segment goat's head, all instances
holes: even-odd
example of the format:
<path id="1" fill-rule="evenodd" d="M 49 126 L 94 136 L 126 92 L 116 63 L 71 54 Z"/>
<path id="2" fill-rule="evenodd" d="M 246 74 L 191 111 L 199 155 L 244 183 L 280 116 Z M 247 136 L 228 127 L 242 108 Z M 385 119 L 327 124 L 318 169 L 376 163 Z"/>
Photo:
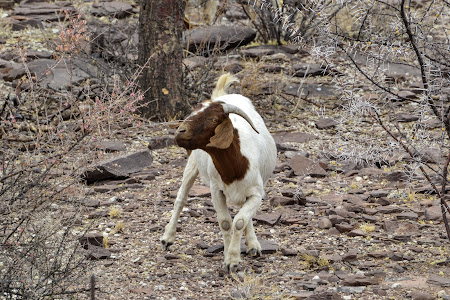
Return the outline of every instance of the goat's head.
<path id="1" fill-rule="evenodd" d="M 251 120 L 243 110 L 236 106 L 219 101 L 206 101 L 201 104 L 200 108 L 196 110 L 189 116 L 185 119 L 176 132 L 175 139 L 178 145 L 188 150 L 201 149 L 205 150 L 209 147 L 224 149 L 228 148 L 234 140 L 234 127 L 229 117 L 229 113 L 233 113 L 239 115 L 244 118 L 257 133 L 258 133 Z"/>

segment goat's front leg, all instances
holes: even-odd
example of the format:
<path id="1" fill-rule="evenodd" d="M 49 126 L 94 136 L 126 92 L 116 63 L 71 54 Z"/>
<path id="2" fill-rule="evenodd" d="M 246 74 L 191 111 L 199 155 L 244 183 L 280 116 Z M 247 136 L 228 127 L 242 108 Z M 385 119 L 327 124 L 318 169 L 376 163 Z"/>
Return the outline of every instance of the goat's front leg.
<path id="1" fill-rule="evenodd" d="M 246 238 L 247 244 L 247 255 L 257 257 L 261 256 L 261 253 L 262 249 L 260 244 L 257 238 L 255 233 L 253 223 L 251 218 L 245 229 Z"/>
<path id="2" fill-rule="evenodd" d="M 228 272 L 235 272 L 238 270 L 240 259 L 240 242 L 244 229 L 252 222 L 252 218 L 260 206 L 262 201 L 262 195 L 254 195 L 249 197 L 248 197 L 246 201 L 241 208 L 238 213 L 234 218 L 232 228 L 231 240 L 229 246 L 227 255 L 225 255 L 225 267 Z M 252 230 L 253 226 L 252 224 L 248 230 Z M 255 234 L 252 240 L 257 239 Z M 257 246 L 254 244 L 249 247 Z M 254 229 L 253 232 L 254 235 Z"/>
<path id="3" fill-rule="evenodd" d="M 169 223 L 165 226 L 165 231 L 161 239 L 162 247 L 166 250 L 168 250 L 169 246 L 172 245 L 175 239 L 176 229 L 177 223 L 181 212 L 187 201 L 188 194 L 198 174 L 198 170 L 196 166 L 193 162 L 193 160 L 189 160 L 185 168 L 183 175 L 182 183 L 180 188 L 177 194 L 177 197 L 174 203 L 174 209 Z"/>
<path id="4" fill-rule="evenodd" d="M 232 219 L 227 206 L 226 202 L 226 198 L 222 191 L 221 191 L 213 187 L 211 189 L 212 202 L 216 211 L 217 215 L 218 222 L 223 236 L 224 242 L 224 253 L 225 257 L 226 257 L 229 246 L 231 239 L 231 233 Z"/>

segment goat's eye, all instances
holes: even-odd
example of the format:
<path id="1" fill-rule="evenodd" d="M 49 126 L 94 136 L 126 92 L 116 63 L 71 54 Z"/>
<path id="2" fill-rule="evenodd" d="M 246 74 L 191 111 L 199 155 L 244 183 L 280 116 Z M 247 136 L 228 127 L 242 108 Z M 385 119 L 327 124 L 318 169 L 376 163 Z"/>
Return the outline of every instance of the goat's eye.
<path id="1" fill-rule="evenodd" d="M 210 118 L 207 120 L 211 123 L 216 123 L 219 121 L 215 118 Z"/>

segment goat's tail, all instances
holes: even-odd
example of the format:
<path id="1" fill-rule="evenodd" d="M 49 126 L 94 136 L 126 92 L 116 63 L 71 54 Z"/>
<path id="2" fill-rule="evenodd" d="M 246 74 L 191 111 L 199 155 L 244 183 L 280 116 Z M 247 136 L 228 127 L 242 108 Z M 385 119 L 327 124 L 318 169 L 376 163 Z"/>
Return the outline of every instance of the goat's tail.
<path id="1" fill-rule="evenodd" d="M 227 94 L 226 89 L 234 82 L 239 82 L 239 79 L 229 73 L 228 73 L 221 75 L 218 80 L 215 88 L 212 93 L 211 98 L 213 100 L 219 97 Z"/>

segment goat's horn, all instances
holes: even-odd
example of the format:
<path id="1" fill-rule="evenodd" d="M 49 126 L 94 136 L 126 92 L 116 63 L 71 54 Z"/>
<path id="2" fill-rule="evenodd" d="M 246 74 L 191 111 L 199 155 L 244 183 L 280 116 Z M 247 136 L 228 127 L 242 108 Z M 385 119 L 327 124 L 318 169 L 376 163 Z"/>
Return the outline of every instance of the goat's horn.
<path id="1" fill-rule="evenodd" d="M 250 125 L 255 131 L 255 132 L 259 134 L 258 130 L 255 127 L 253 123 L 247 114 L 240 108 L 234 105 L 223 103 L 222 105 L 225 113 L 233 113 L 238 115 L 244 118 Z"/>

